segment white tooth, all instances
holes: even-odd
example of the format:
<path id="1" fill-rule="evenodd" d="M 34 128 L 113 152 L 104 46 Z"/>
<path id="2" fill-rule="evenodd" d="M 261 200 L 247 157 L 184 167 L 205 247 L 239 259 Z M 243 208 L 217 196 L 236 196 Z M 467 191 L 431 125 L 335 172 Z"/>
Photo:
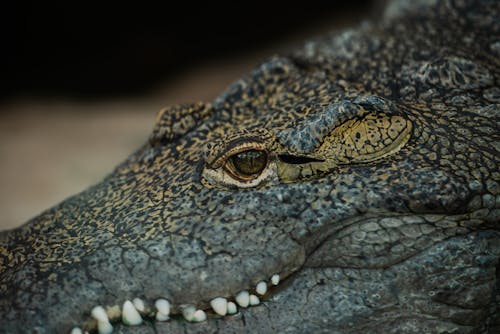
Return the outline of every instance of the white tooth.
<path id="1" fill-rule="evenodd" d="M 235 303 L 233 302 L 228 302 L 227 305 L 227 314 L 236 314 L 237 312 L 237 308 Z"/>
<path id="2" fill-rule="evenodd" d="M 252 294 L 252 295 L 249 296 L 249 299 L 250 305 L 255 306 L 255 305 L 259 305 L 260 303 L 260 301 L 258 297 L 257 296 Z"/>
<path id="3" fill-rule="evenodd" d="M 99 321 L 97 322 L 98 332 L 100 334 L 111 334 L 113 331 L 113 326 L 108 322 L 106 322 L 108 323 Z"/>
<path id="4" fill-rule="evenodd" d="M 267 290 L 267 283 L 263 281 L 261 281 L 257 284 L 256 288 L 256 292 L 261 295 L 262 295 L 266 294 Z"/>
<path id="5" fill-rule="evenodd" d="M 132 302 L 136 310 L 140 312 L 144 312 L 145 310 L 145 305 L 143 301 L 139 298 L 134 298 Z"/>
<path id="6" fill-rule="evenodd" d="M 155 306 L 157 310 L 158 310 L 156 314 L 156 320 L 161 321 L 165 321 L 169 320 L 170 308 L 170 303 L 165 299 L 160 299 L 156 300 L 155 305 Z"/>
<path id="7" fill-rule="evenodd" d="M 105 322 L 109 322 L 109 320 L 106 312 L 102 306 L 95 306 L 91 311 L 91 313 L 92 317 L 98 321 Z"/>
<path id="8" fill-rule="evenodd" d="M 71 330 L 70 334 L 83 334 L 82 330 L 78 327 L 75 327 Z"/>
<path id="9" fill-rule="evenodd" d="M 170 319 L 169 316 L 170 315 L 166 315 L 160 312 L 157 312 L 155 317 L 157 321 L 164 322 L 164 321 L 168 321 Z"/>
<path id="10" fill-rule="evenodd" d="M 222 316 L 226 315 L 227 313 L 227 302 L 226 298 L 218 297 L 219 298 L 214 298 L 210 303 L 211 306 L 216 313 Z"/>
<path id="11" fill-rule="evenodd" d="M 239 306 L 244 307 L 244 308 L 248 307 L 250 301 L 249 299 L 249 295 L 248 291 L 244 291 L 246 290 L 242 291 L 241 291 L 236 295 L 235 300 Z"/>
<path id="12" fill-rule="evenodd" d="M 184 317 L 187 321 L 194 322 L 200 322 L 204 321 L 208 318 L 207 317 L 206 313 L 202 310 L 196 310 L 195 306 L 189 305 L 187 305 L 182 308 L 182 313 Z"/>
<path id="13" fill-rule="evenodd" d="M 136 325 L 140 325 L 142 322 L 142 318 L 132 303 L 128 300 L 126 300 L 123 305 L 122 310 L 122 320 L 125 325 L 135 326 Z"/>
<path id="14" fill-rule="evenodd" d="M 276 274 L 272 276 L 271 279 L 271 283 L 274 285 L 278 285 L 280 281 L 280 276 L 277 274 Z"/>
<path id="15" fill-rule="evenodd" d="M 183 307 L 182 310 L 183 317 L 188 321 L 193 321 L 193 316 L 196 311 L 196 308 L 193 306 L 188 305 L 188 306 Z"/>
<path id="16" fill-rule="evenodd" d="M 91 311 L 91 316 L 95 319 L 97 320 L 98 333 L 101 334 L 109 334 L 113 332 L 113 328 L 109 321 L 108 317 L 106 312 L 102 306 L 95 306 Z"/>
<path id="17" fill-rule="evenodd" d="M 193 315 L 192 321 L 195 322 L 202 322 L 206 320 L 207 318 L 207 317 L 206 313 L 202 310 L 196 310 Z"/>

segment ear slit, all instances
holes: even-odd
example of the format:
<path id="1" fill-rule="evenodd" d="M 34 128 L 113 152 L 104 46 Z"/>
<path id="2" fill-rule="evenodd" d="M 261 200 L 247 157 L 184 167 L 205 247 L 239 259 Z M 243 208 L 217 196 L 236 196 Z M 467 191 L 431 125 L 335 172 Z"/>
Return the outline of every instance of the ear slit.
<path id="1" fill-rule="evenodd" d="M 324 160 L 309 157 L 301 156 L 297 156 L 285 154 L 278 155 L 278 157 L 282 162 L 289 164 L 305 164 L 315 162 L 323 162 Z"/>

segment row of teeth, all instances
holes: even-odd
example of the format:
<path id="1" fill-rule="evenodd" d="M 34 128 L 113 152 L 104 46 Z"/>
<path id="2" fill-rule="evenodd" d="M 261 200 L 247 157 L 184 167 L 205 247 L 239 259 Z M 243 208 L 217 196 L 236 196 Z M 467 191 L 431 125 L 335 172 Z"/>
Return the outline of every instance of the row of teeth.
<path id="1" fill-rule="evenodd" d="M 142 324 L 143 320 L 141 314 L 149 314 L 148 310 L 143 301 L 136 297 L 133 301 L 125 301 L 120 311 L 118 306 L 111 308 L 107 311 L 101 306 L 97 306 L 92 309 L 91 314 L 92 318 L 96 320 L 97 324 L 97 330 L 99 334 L 109 334 L 113 332 L 113 327 L 110 321 L 110 317 L 114 318 L 121 317 L 122 321 L 125 325 L 134 326 Z M 237 293 L 233 301 L 229 301 L 223 297 L 218 297 L 211 300 L 210 305 L 215 313 L 221 316 L 237 314 L 237 306 L 244 308 L 260 304 L 259 296 L 249 293 L 246 289 Z M 202 322 L 206 320 L 207 316 L 206 312 L 191 305 L 181 305 L 182 314 L 185 319 L 190 322 Z M 165 299 L 158 299 L 155 303 L 155 307 L 154 316 L 157 321 L 165 321 L 169 320 L 171 306 L 169 301 Z M 255 290 L 256 294 L 263 296 L 268 292 L 268 284 L 264 281 L 260 281 L 256 286 Z M 280 276 L 277 273 L 270 278 L 270 283 L 275 286 L 279 284 L 280 280 Z M 71 334 L 83 334 L 82 328 L 76 327 L 72 329 Z"/>

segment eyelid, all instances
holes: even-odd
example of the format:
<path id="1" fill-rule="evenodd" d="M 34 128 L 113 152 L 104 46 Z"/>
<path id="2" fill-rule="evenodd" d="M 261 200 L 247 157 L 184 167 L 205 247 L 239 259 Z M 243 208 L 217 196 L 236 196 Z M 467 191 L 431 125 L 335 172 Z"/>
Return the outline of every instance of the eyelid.
<path id="1" fill-rule="evenodd" d="M 227 150 L 212 163 L 212 168 L 218 168 L 224 166 L 229 158 L 234 155 L 248 150 L 267 151 L 266 147 L 264 143 L 258 142 L 252 141 L 254 142 L 243 142 Z"/>

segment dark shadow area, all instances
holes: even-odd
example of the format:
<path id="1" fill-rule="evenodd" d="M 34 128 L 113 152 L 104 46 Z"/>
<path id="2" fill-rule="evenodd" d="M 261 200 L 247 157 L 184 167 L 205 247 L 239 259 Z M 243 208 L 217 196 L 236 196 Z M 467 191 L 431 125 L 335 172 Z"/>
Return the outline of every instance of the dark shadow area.
<path id="1" fill-rule="evenodd" d="M 31 97 L 45 97 L 108 98 L 141 94 L 162 82 L 175 77 L 197 64 L 219 58 L 238 57 L 257 48 L 266 48 L 319 24 L 335 26 L 336 21 L 351 18 L 366 17 L 373 7 L 372 1 L 361 0 L 348 1 L 306 1 L 298 5 L 289 2 L 280 6 L 253 2 L 226 4 L 180 2 L 173 5 L 169 2 L 154 5 L 144 2 L 122 2 L 114 7 L 71 2 L 57 5 L 46 2 L 35 2 L 28 5 L 16 4 L 2 9 L 2 67 L 0 99 Z"/>

